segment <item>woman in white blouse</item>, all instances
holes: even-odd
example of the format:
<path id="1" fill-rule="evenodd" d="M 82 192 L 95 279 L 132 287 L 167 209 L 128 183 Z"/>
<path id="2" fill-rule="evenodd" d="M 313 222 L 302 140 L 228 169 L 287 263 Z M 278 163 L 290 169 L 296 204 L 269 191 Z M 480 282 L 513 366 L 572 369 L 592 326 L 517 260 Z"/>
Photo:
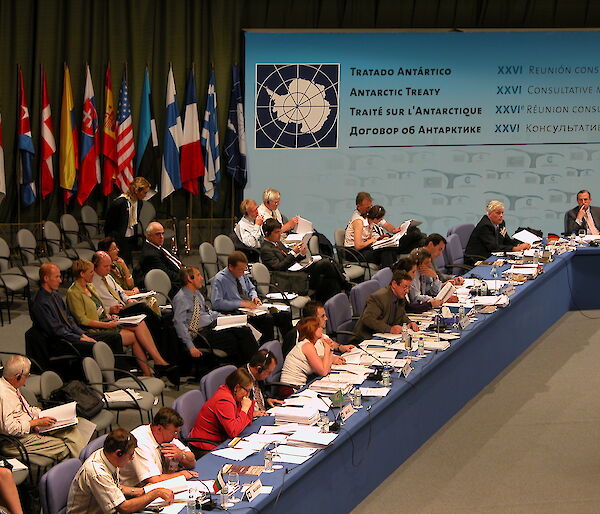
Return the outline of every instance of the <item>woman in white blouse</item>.
<path id="1" fill-rule="evenodd" d="M 332 364 L 345 363 L 344 358 L 333 355 L 333 348 L 329 343 L 330 339 L 324 339 L 322 329 L 317 317 L 309 317 L 301 320 L 297 327 L 299 336 L 296 344 L 285 358 L 281 376 L 281 382 L 295 386 L 302 386 L 306 384 L 309 376 L 313 374 L 325 377 L 331 370 Z"/>

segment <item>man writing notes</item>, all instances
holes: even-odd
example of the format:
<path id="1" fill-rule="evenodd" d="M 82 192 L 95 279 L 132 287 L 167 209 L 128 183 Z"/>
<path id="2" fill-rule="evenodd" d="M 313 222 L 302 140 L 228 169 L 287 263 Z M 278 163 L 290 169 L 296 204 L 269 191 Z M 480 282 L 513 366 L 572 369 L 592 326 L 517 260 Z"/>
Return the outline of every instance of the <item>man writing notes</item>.
<path id="1" fill-rule="evenodd" d="M 254 310 L 262 304 L 254 285 L 245 273 L 248 265 L 248 260 L 244 253 L 236 251 L 228 256 L 228 266 L 217 273 L 212 281 L 211 300 L 213 308 L 222 313 L 233 313 L 242 308 Z M 274 328 L 275 324 L 283 335 L 292 329 L 290 312 L 278 311 L 249 317 L 249 321 L 262 335 L 259 342 L 263 343 L 274 339 Z"/>
<path id="2" fill-rule="evenodd" d="M 473 231 L 470 237 L 465 250 L 465 261 L 469 264 L 474 264 L 476 260 L 487 259 L 494 252 L 521 251 L 530 248 L 530 243 L 522 243 L 510 237 L 503 219 L 505 210 L 503 202 L 493 200 L 488 203 L 486 208 L 487 214 L 483 216 Z"/>
<path id="3" fill-rule="evenodd" d="M 409 319 L 405 311 L 405 298 L 411 286 L 412 278 L 405 271 L 395 270 L 389 285 L 375 292 L 369 296 L 364 310 L 353 331 L 355 339 L 359 342 L 366 339 L 370 339 L 374 333 L 387 333 L 400 334 L 404 323 L 413 331 L 419 331 L 418 325 Z"/>
<path id="4" fill-rule="evenodd" d="M 204 346 L 203 337 L 207 340 L 211 346 L 224 351 L 235 364 L 240 366 L 246 363 L 259 347 L 249 327 L 235 327 L 218 331 L 214 330 L 217 318 L 222 315 L 218 312 L 207 308 L 204 298 L 200 292 L 203 281 L 202 274 L 197 267 L 184 267 L 181 271 L 184 286 L 175 296 L 172 302 L 174 314 L 173 319 L 176 333 L 185 346 L 192 358 L 197 358 L 202 355 L 197 346 Z"/>
<path id="5" fill-rule="evenodd" d="M 585 230 L 587 235 L 596 235 L 600 234 L 600 207 L 591 206 L 591 193 L 587 190 L 580 190 L 577 195 L 577 202 L 578 206 L 566 212 L 565 217 L 565 231 L 568 233 L 577 233 L 581 230 Z"/>

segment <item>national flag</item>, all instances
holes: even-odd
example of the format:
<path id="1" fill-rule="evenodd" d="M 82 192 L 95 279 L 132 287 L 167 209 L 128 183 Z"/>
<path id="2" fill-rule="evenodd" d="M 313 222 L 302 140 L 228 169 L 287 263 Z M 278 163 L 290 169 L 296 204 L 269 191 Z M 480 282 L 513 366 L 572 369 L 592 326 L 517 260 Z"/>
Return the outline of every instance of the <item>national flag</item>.
<path id="1" fill-rule="evenodd" d="M 207 102 L 201 139 L 202 146 L 204 150 L 205 171 L 203 188 L 207 197 L 215 201 L 217 200 L 219 195 L 220 173 L 219 141 L 218 134 L 217 104 L 214 69 L 212 68 L 208 88 Z"/>
<path id="2" fill-rule="evenodd" d="M 123 193 L 127 192 L 129 184 L 133 181 L 134 175 L 134 167 L 133 160 L 135 156 L 135 150 L 132 118 L 127 85 L 126 71 L 124 69 L 120 88 L 117 121 L 117 135 L 116 139 L 117 145 L 117 160 L 118 170 L 116 178 L 117 185 Z"/>
<path id="3" fill-rule="evenodd" d="M 105 111 L 103 123 L 102 146 L 101 152 L 104 157 L 103 163 L 102 184 L 102 192 L 104 196 L 108 196 L 112 191 L 118 168 L 117 163 L 116 123 L 116 115 L 114 107 L 114 97 L 112 87 L 112 80 L 111 76 L 110 63 L 108 63 L 105 75 Z"/>
<path id="4" fill-rule="evenodd" d="M 194 72 L 193 67 L 189 73 L 186 89 L 185 100 L 185 108 L 183 114 L 183 137 L 181 149 L 181 177 L 182 187 L 189 191 L 194 195 L 198 195 L 199 191 L 198 179 L 204 174 L 204 162 L 202 157 L 202 153 L 200 139 L 200 130 Z"/>
<path id="5" fill-rule="evenodd" d="M 159 168 L 158 163 L 158 138 L 156 128 L 156 124 L 152 108 L 152 98 L 148 68 L 146 68 L 145 73 L 140 106 L 140 116 L 138 132 L 138 151 L 136 155 L 136 175 L 142 176 L 155 186 L 158 184 L 159 176 L 158 172 Z"/>
<path id="6" fill-rule="evenodd" d="M 64 192 L 64 200 L 67 204 L 77 188 L 76 177 L 78 166 L 78 158 L 77 127 L 74 112 L 74 104 L 73 100 L 70 73 L 67 65 L 65 63 L 64 68 L 63 95 L 62 98 L 60 128 L 60 150 L 59 161 L 60 185 Z"/>
<path id="7" fill-rule="evenodd" d="M 1 113 L 0 116 L 0 203 L 6 196 L 6 184 L 5 173 L 4 158 L 3 143 L 2 122 Z"/>
<path id="8" fill-rule="evenodd" d="M 227 171 L 238 184 L 243 187 L 247 184 L 246 138 L 244 124 L 244 115 L 239 74 L 239 69 L 237 65 L 233 65 L 232 70 L 232 91 L 231 91 L 224 152 L 226 163 Z"/>
<path id="9" fill-rule="evenodd" d="M 17 160 L 17 168 L 19 173 L 20 183 L 21 201 L 24 206 L 28 206 L 34 203 L 36 198 L 36 191 L 32 165 L 32 159 L 35 152 L 32 139 L 29 111 L 26 98 L 22 70 L 19 66 L 18 72 L 19 78 L 19 86 L 20 106 L 18 118 L 18 131 L 17 148 L 19 152 Z"/>
<path id="10" fill-rule="evenodd" d="M 165 129 L 163 155 L 161 179 L 161 201 L 177 190 L 181 188 L 180 164 L 179 160 L 182 137 L 181 121 L 177 104 L 176 94 L 176 90 L 172 68 L 170 64 L 168 76 L 166 98 Z"/>
<path id="11" fill-rule="evenodd" d="M 43 200 L 54 190 L 54 181 L 53 156 L 56 152 L 56 145 L 53 127 L 49 97 L 47 90 L 47 84 L 45 71 L 42 67 L 41 118 L 40 124 L 41 130 L 41 140 L 40 149 L 41 153 L 40 166 L 40 187 Z"/>
<path id="12" fill-rule="evenodd" d="M 225 482 L 222 471 L 222 468 L 220 468 L 214 481 L 213 488 L 214 492 L 216 493 L 220 491 L 225 486 Z"/>
<path id="13" fill-rule="evenodd" d="M 89 65 L 86 65 L 86 78 L 82 116 L 81 135 L 81 155 L 80 174 L 78 185 L 77 199 L 80 205 L 84 204 L 92 190 L 101 180 L 100 173 L 98 119 L 94 90 L 90 72 Z"/>

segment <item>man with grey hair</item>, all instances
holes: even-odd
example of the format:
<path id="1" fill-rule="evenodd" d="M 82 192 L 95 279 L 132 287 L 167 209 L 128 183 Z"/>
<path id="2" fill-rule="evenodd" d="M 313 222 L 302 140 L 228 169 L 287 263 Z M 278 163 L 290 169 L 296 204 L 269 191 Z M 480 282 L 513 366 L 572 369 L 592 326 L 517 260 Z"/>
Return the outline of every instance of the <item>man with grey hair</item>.
<path id="1" fill-rule="evenodd" d="M 505 209 L 503 203 L 497 200 L 492 200 L 487 205 L 487 214 L 483 216 L 473 231 L 470 237 L 465 250 L 465 263 L 472 264 L 479 260 L 485 260 L 494 252 L 522 251 L 530 248 L 530 244 L 526 243 L 522 243 L 517 240 L 512 239 L 509 235 L 503 218 Z"/>
<path id="2" fill-rule="evenodd" d="M 20 389 L 24 386 L 30 374 L 31 363 L 28 358 L 20 355 L 12 355 L 4 365 L 3 375 L 0 379 L 0 433 L 16 437 L 25 448 L 29 455 L 30 463 L 35 466 L 43 467 L 70 457 L 78 458 L 79 454 L 88 442 L 95 429 L 96 425 L 84 419 L 78 419 L 78 425 L 50 432 L 51 436 L 39 433 L 51 427 L 57 421 L 53 418 L 44 416 L 40 417 L 40 408 L 31 406 L 21 393 Z M 19 451 L 15 444 L 8 442 L 2 442 L 2 452 L 10 456 L 19 457 Z"/>
<path id="3" fill-rule="evenodd" d="M 182 286 L 180 275 L 182 264 L 180 260 L 169 252 L 164 246 L 164 236 L 165 232 L 163 226 L 157 222 L 152 222 L 148 224 L 146 231 L 146 239 L 143 246 L 140 261 L 141 270 L 144 275 L 153 269 L 162 269 L 170 278 L 172 287 L 169 294 L 172 298 Z"/>

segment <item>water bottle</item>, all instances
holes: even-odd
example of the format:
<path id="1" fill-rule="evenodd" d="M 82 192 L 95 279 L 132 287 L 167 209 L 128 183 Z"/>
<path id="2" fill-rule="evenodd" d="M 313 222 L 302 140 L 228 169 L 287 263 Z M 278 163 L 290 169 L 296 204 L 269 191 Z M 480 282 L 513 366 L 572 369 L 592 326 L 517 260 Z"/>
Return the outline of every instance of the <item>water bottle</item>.
<path id="1" fill-rule="evenodd" d="M 539 253 L 537 249 L 535 249 L 533 255 L 533 263 L 534 265 L 538 265 L 539 263 Z"/>
<path id="2" fill-rule="evenodd" d="M 459 323 L 463 321 L 465 317 L 465 308 L 464 304 L 461 303 L 459 306 L 458 313 L 458 319 Z"/>
<path id="3" fill-rule="evenodd" d="M 359 387 L 355 387 L 353 391 L 352 400 L 352 404 L 353 408 L 358 409 L 362 408 L 362 394 Z"/>
<path id="4" fill-rule="evenodd" d="M 189 489 L 189 498 L 186 505 L 187 509 L 187 514 L 200 514 L 202 511 L 202 497 L 197 490 L 193 489 Z"/>
<path id="5" fill-rule="evenodd" d="M 264 471 L 269 473 L 273 471 L 273 455 L 271 451 L 267 450 L 264 455 Z"/>
<path id="6" fill-rule="evenodd" d="M 385 387 L 390 387 L 391 385 L 391 376 L 389 368 L 388 369 L 387 367 L 383 369 L 382 374 L 382 385 Z"/>
<path id="7" fill-rule="evenodd" d="M 495 262 L 492 266 L 491 271 L 491 277 L 494 279 L 498 279 L 498 270 L 496 265 Z"/>
<path id="8" fill-rule="evenodd" d="M 406 324 L 402 324 L 402 342 L 405 349 L 409 351 L 411 350 L 411 345 L 410 338 L 408 333 L 408 329 Z"/>
<path id="9" fill-rule="evenodd" d="M 418 343 L 417 356 L 422 357 L 424 354 L 424 340 L 423 336 L 419 336 L 418 341 Z"/>

